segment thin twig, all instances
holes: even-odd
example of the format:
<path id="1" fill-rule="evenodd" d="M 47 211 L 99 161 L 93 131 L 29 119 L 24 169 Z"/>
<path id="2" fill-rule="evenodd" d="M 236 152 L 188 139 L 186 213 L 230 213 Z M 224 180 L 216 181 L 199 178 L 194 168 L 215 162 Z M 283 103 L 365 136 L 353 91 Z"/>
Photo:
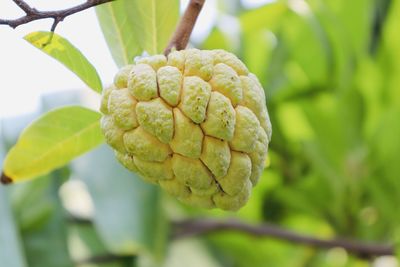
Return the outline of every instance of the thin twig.
<path id="1" fill-rule="evenodd" d="M 257 237 L 268 237 L 311 246 L 319 248 L 332 248 L 339 247 L 360 257 L 369 258 L 373 256 L 394 255 L 394 247 L 390 245 L 366 243 L 358 241 L 339 239 L 328 240 L 316 238 L 286 230 L 274 225 L 265 224 L 259 225 L 252 225 L 234 220 L 223 221 L 219 220 L 202 219 L 200 220 L 187 220 L 174 223 L 175 231 L 174 238 L 180 238 L 190 236 L 198 235 L 225 230 L 242 232 Z"/>
<path id="2" fill-rule="evenodd" d="M 21 25 L 26 24 L 33 21 L 45 19 L 53 19 L 53 23 L 51 27 L 51 32 L 54 32 L 58 24 L 62 21 L 67 17 L 71 15 L 90 8 L 95 6 L 109 2 L 113 1 L 115 0 L 88 0 L 82 4 L 67 9 L 52 11 L 41 11 L 34 8 L 28 5 L 25 1 L 21 0 L 13 0 L 15 4 L 25 12 L 25 15 L 19 18 L 15 19 L 0 19 L 0 25 L 7 25 L 13 28 L 15 28 Z"/>
<path id="3" fill-rule="evenodd" d="M 168 55 L 172 49 L 180 50 L 185 49 L 188 43 L 195 24 L 205 2 L 205 0 L 190 0 L 189 4 L 180 21 L 168 45 L 164 52 L 165 55 Z"/>

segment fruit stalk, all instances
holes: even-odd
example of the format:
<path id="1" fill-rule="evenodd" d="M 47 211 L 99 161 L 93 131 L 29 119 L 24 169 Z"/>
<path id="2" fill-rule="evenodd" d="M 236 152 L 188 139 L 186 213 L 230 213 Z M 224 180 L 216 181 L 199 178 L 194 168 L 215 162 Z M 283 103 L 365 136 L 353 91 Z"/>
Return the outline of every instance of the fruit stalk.
<path id="1" fill-rule="evenodd" d="M 205 2 L 205 0 L 190 0 L 189 4 L 182 17 L 169 43 L 164 51 L 164 55 L 168 55 L 173 49 L 180 50 L 185 49 L 188 43 L 195 24 Z"/>

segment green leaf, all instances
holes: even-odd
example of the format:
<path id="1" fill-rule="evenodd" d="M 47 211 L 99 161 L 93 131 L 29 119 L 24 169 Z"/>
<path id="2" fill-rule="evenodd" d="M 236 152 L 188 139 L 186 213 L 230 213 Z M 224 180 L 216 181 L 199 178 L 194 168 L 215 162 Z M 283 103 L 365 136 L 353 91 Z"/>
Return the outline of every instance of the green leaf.
<path id="1" fill-rule="evenodd" d="M 390 99 L 390 103 L 396 106 L 400 106 L 400 93 L 398 89 L 398 85 L 400 81 L 400 78 L 398 74 L 400 71 L 400 53 L 398 48 L 400 44 L 400 38 L 396 32 L 400 10 L 400 3 L 395 1 L 389 5 L 391 5 L 390 12 L 384 24 L 382 45 L 381 45 L 379 53 L 379 65 L 377 65 L 377 69 L 379 69 L 383 77 L 382 76 L 383 87 L 379 90 L 381 97 L 389 100 L 383 104 L 386 109 Z"/>
<path id="2" fill-rule="evenodd" d="M 240 15 L 240 22 L 242 27 L 242 31 L 247 33 L 253 31 L 255 31 L 266 28 L 272 30 L 276 29 L 279 25 L 282 19 L 288 11 L 288 7 L 286 3 L 278 1 L 276 3 L 268 4 L 258 8 L 247 11 Z"/>
<path id="3" fill-rule="evenodd" d="M 282 40 L 284 40 L 291 56 L 290 61 L 287 66 L 287 74 L 290 79 L 292 79 L 292 84 L 297 84 L 301 79 L 300 87 L 324 86 L 327 81 L 329 81 L 330 61 L 331 52 L 329 43 L 326 35 L 323 31 L 319 22 L 311 13 L 306 15 L 294 12 L 290 12 L 287 16 L 282 26 Z"/>
<path id="4" fill-rule="evenodd" d="M 81 52 L 66 39 L 59 35 L 54 33 L 52 37 L 50 32 L 32 32 L 23 38 L 39 49 L 57 60 L 73 72 L 87 85 L 92 89 L 97 92 L 102 92 L 102 84 L 99 75 L 94 67 Z M 52 42 L 49 43 L 50 37 Z"/>
<path id="5" fill-rule="evenodd" d="M 132 63 L 134 57 L 140 55 L 145 51 L 151 54 L 161 53 L 164 49 L 175 28 L 179 15 L 179 0 L 119 0 L 96 7 L 97 15 L 104 34 L 114 59 L 117 65 L 121 66 Z"/>
<path id="6" fill-rule="evenodd" d="M 34 122 L 23 131 L 17 143 L 9 152 L 4 163 L 4 173 L 15 182 L 30 179 L 49 172 L 64 165 L 74 158 L 93 148 L 103 142 L 103 137 L 99 125 L 99 120 L 101 115 L 97 112 L 78 106 L 69 106 L 56 109 L 45 114 Z"/>
<path id="7" fill-rule="evenodd" d="M 146 255 L 150 254 L 156 260 L 161 260 L 163 256 L 165 243 L 168 232 L 163 210 L 161 208 L 161 195 L 158 187 L 144 182 L 135 174 L 125 169 L 117 162 L 111 149 L 108 146 L 104 145 L 87 154 L 75 161 L 73 166 L 74 174 L 85 182 L 92 198 L 95 209 L 94 222 L 100 236 L 109 250 L 114 254 L 123 255 L 135 255 L 142 252 L 147 252 Z"/>
<path id="8" fill-rule="evenodd" d="M 202 44 L 201 49 L 209 50 L 217 48 L 226 50 L 232 52 L 234 51 L 235 47 L 234 48 L 234 43 L 225 32 L 222 31 L 220 27 L 214 27 L 208 36 Z"/>
<path id="9" fill-rule="evenodd" d="M 355 54 L 352 52 L 350 36 L 346 36 L 346 30 L 349 25 L 344 25 L 342 21 L 337 16 L 334 10 L 327 6 L 327 1 L 322 2 L 320 1 L 312 1 L 316 3 L 310 5 L 312 6 L 314 14 L 321 26 L 329 41 L 329 45 L 332 51 L 330 65 L 328 70 L 329 74 L 327 77 L 332 82 L 336 90 L 347 90 L 347 88 L 353 79 Z M 346 1 L 329 1 L 334 4 L 336 2 L 344 7 L 345 7 Z M 354 13 L 358 13 L 359 11 L 349 9 L 349 14 Z M 352 34 L 355 36 L 359 34 Z"/>
<path id="10" fill-rule="evenodd" d="M 334 13 L 336 20 L 336 27 L 340 29 L 351 46 L 352 52 L 358 56 L 362 56 L 368 50 L 370 42 L 371 28 L 374 19 L 372 15 L 377 4 L 375 1 L 369 0 L 362 0 L 346 1 L 328 0 L 324 1 L 325 9 L 327 9 Z M 321 9 L 323 8 L 319 7 L 317 8 Z"/>
<path id="11" fill-rule="evenodd" d="M 266 29 L 261 29 L 257 31 L 251 31 L 243 33 L 242 41 L 243 43 L 243 57 L 249 70 L 257 76 L 260 80 L 260 82 L 265 84 L 265 77 L 268 72 L 267 70 L 270 63 L 276 41 L 274 35 Z"/>

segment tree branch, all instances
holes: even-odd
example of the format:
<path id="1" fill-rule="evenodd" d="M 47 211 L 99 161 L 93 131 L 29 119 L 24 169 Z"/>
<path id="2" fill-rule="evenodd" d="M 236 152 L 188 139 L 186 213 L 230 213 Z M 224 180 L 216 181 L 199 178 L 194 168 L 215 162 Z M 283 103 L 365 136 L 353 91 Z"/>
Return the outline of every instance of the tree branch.
<path id="1" fill-rule="evenodd" d="M 370 258 L 376 256 L 395 255 L 395 251 L 394 246 L 386 244 L 368 243 L 360 241 L 341 239 L 335 239 L 331 240 L 321 239 L 287 230 L 283 229 L 278 226 L 269 224 L 253 225 L 235 220 L 194 219 L 173 222 L 173 232 L 172 239 L 178 239 L 193 236 L 224 231 L 235 231 L 261 238 L 267 237 L 310 246 L 317 248 L 324 248 L 326 249 L 338 247 L 345 249 L 348 252 L 362 258 Z M 86 219 L 70 217 L 68 221 L 74 224 L 90 224 L 91 220 Z"/>
<path id="2" fill-rule="evenodd" d="M 320 239 L 300 234 L 274 226 L 275 225 L 264 224 L 256 226 L 233 220 L 225 221 L 206 219 L 199 220 L 186 220 L 174 223 L 175 232 L 173 236 L 175 238 L 180 238 L 190 236 L 198 235 L 225 230 L 241 232 L 258 237 L 269 237 L 319 248 L 331 248 L 340 247 L 351 253 L 353 253 L 360 257 L 369 258 L 373 256 L 394 255 L 394 247 L 390 245 L 382 244 L 362 243 L 364 242 L 340 239 L 328 240 Z"/>
<path id="3" fill-rule="evenodd" d="M 165 55 L 168 55 L 172 49 L 180 50 L 185 49 L 188 43 L 195 24 L 205 2 L 205 0 L 190 0 L 189 4 L 180 21 L 167 47 L 164 52 Z"/>
<path id="4" fill-rule="evenodd" d="M 25 12 L 25 15 L 19 18 L 15 19 L 0 19 L 0 25 L 7 25 L 13 28 L 15 28 L 21 25 L 29 23 L 33 21 L 45 19 L 53 19 L 53 23 L 51 27 L 51 32 L 55 32 L 54 31 L 59 22 L 63 21 L 67 17 L 71 15 L 90 8 L 95 6 L 109 2 L 113 1 L 115 0 L 87 0 L 82 4 L 66 9 L 54 11 L 41 11 L 34 8 L 28 5 L 25 1 L 21 0 L 13 0 L 16 5 Z"/>
<path id="5" fill-rule="evenodd" d="M 16 5 L 23 10 L 26 14 L 30 14 L 34 11 L 28 4 L 21 0 L 13 0 Z"/>

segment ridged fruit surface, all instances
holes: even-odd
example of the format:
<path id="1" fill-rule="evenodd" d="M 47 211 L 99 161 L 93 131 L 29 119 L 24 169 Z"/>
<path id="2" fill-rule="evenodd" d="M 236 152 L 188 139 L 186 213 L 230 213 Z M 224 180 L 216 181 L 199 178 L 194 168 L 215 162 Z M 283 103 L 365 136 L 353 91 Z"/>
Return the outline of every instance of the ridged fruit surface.
<path id="1" fill-rule="evenodd" d="M 163 54 L 139 58 L 134 65 L 125 66 L 116 74 L 113 85 L 103 92 L 101 107 L 102 116 L 101 126 L 107 142 L 115 151 L 117 159 L 128 169 L 139 174 L 144 180 L 158 185 L 181 201 L 191 205 L 206 208 L 219 208 L 225 210 L 237 210 L 245 205 L 264 168 L 269 142 L 271 138 L 271 126 L 267 110 L 264 91 L 255 75 L 251 74 L 243 63 L 234 55 L 223 50 L 205 50 L 189 49 L 170 53 L 166 58 Z"/>

